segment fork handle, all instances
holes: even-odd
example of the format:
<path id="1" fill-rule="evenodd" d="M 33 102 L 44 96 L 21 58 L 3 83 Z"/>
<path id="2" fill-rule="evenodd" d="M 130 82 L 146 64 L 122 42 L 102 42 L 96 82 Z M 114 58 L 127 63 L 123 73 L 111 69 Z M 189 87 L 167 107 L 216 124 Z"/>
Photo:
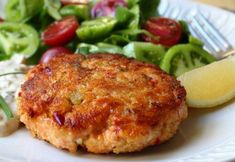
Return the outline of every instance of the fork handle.
<path id="1" fill-rule="evenodd" d="M 230 56 L 235 56 L 235 49 L 232 50 L 228 52 L 223 55 L 222 59 L 225 58 L 226 58 Z"/>

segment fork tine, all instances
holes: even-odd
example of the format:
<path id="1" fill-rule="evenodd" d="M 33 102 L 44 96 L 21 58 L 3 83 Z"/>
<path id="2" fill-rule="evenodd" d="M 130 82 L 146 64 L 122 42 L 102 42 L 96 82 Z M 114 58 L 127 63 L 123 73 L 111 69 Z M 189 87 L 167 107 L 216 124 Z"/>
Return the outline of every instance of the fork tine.
<path id="1" fill-rule="evenodd" d="M 191 34 L 204 42 L 205 42 L 203 37 L 202 37 L 200 33 L 196 32 L 198 31 L 194 29 L 196 28 L 192 26 L 189 26 L 189 27 Z M 215 52 L 212 47 L 208 46 L 204 46 L 204 47 L 207 51 L 211 53 L 215 53 Z"/>
<path id="2" fill-rule="evenodd" d="M 205 46 L 206 50 L 212 53 L 216 53 L 216 52 L 212 46 L 208 43 L 205 37 L 204 38 L 200 32 L 198 32 L 197 28 L 193 25 L 191 24 L 189 28 L 190 28 L 190 31 L 192 34 L 193 35 L 200 39 L 201 40 L 205 43 Z"/>
<path id="3" fill-rule="evenodd" d="M 171 13 L 172 13 L 173 9 L 172 7 L 168 7 L 165 13 L 164 14 L 165 17 L 170 17 Z"/>
<path id="4" fill-rule="evenodd" d="M 220 46 L 223 51 L 225 51 L 233 48 L 232 47 L 230 44 L 218 30 L 212 25 L 211 24 L 200 11 L 197 13 L 199 14 L 195 16 L 195 17 L 202 26 L 205 27 L 205 28 L 210 36 L 213 37 L 215 43 L 219 46 Z"/>
<path id="5" fill-rule="evenodd" d="M 163 12 L 162 11 L 161 15 L 165 16 L 168 10 L 169 4 L 168 0 L 163 1 L 165 2 L 165 7 L 164 5 Z"/>
<path id="6" fill-rule="evenodd" d="M 220 50 L 217 45 L 216 45 L 211 37 L 204 31 L 202 27 L 199 23 L 195 18 L 196 17 L 192 17 L 192 21 L 191 19 L 192 25 L 195 25 L 195 28 L 197 32 L 201 34 L 201 35 L 204 39 L 206 45 L 212 47 L 217 54 L 218 52 L 219 54 Z"/>
<path id="7" fill-rule="evenodd" d="M 216 45 L 217 46 L 219 50 L 215 49 L 215 51 L 216 53 L 221 52 L 227 49 L 222 45 L 221 44 L 221 43 L 217 41 L 214 35 L 210 33 L 207 27 L 205 27 L 205 26 L 201 21 L 199 17 L 195 16 L 195 19 L 201 27 L 205 32 L 205 34 L 209 37 L 207 38 L 211 38 L 211 42 L 209 42 L 212 46 L 214 49 Z M 214 44 L 211 44 L 212 43 Z"/>
<path id="8" fill-rule="evenodd" d="M 174 7 L 176 8 L 172 9 L 172 12 L 170 17 L 174 19 L 177 19 L 178 18 L 180 14 L 180 10 L 179 7 Z"/>
<path id="9" fill-rule="evenodd" d="M 164 16 L 174 19 L 178 18 L 180 15 L 180 11 L 179 7 L 171 7 L 169 8 L 168 8 L 164 15 Z"/>

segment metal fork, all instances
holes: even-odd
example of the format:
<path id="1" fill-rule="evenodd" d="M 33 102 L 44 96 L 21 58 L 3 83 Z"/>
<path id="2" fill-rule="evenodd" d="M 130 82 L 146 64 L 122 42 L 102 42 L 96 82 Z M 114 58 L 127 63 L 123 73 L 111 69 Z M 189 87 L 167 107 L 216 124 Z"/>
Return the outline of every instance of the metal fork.
<path id="1" fill-rule="evenodd" d="M 231 55 L 235 55 L 235 50 L 233 47 L 226 38 L 222 35 L 218 29 L 212 25 L 212 24 L 198 9 L 190 12 L 191 13 L 182 13 L 179 7 L 169 7 L 168 5 L 167 10 L 163 11 L 163 16 L 175 19 L 182 19 L 186 20 L 189 24 L 190 32 L 191 30 L 192 35 L 198 38 L 203 41 L 205 45 L 205 49 L 216 56 L 218 59 L 222 59 Z"/>

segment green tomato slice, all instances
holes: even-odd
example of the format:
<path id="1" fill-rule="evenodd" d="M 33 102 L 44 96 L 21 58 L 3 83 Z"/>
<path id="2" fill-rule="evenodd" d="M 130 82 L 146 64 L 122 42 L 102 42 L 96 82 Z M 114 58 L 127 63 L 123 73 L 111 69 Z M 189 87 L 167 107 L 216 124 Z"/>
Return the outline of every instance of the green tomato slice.
<path id="1" fill-rule="evenodd" d="M 21 21 L 24 19 L 25 19 L 26 12 L 26 8 L 24 4 L 23 5 L 23 1 L 15 0 L 9 0 L 5 7 L 6 20 L 12 21 L 16 22 Z"/>
<path id="2" fill-rule="evenodd" d="M 111 34 L 111 32 L 115 26 L 117 22 L 115 18 L 109 17 L 101 17 L 93 20 L 85 21 L 81 24 L 81 25 L 77 30 L 76 32 L 79 39 L 86 42 L 93 42 L 105 37 Z"/>
<path id="3" fill-rule="evenodd" d="M 73 15 L 77 17 L 79 21 L 80 20 L 86 20 L 90 19 L 90 9 L 88 5 L 67 5 L 63 7 L 60 10 L 60 14 L 63 16 L 69 16 Z"/>
<path id="4" fill-rule="evenodd" d="M 16 53 L 19 54 L 23 54 L 27 57 L 29 57 L 36 52 L 37 49 L 39 44 L 39 38 L 38 34 L 36 30 L 30 26 L 25 24 L 13 23 L 5 22 L 0 24 L 0 48 L 4 54 L 5 53 L 7 55 L 12 55 Z"/>
<path id="5" fill-rule="evenodd" d="M 169 49 L 161 61 L 160 65 L 161 69 L 162 69 L 171 75 L 176 76 L 176 77 L 186 72 L 190 71 L 194 69 L 208 64 L 215 61 L 216 60 L 214 56 L 210 55 L 207 51 L 204 50 L 199 46 L 191 44 L 179 44 L 181 45 L 176 45 Z"/>
<path id="6" fill-rule="evenodd" d="M 160 45 L 156 45 L 151 43 L 145 42 L 134 42 L 130 43 L 123 48 L 124 52 L 124 56 L 125 55 L 128 57 L 133 57 L 137 59 L 137 60 L 144 61 L 149 63 L 153 63 L 154 64 L 159 65 L 161 59 L 164 55 L 165 53 L 165 49 L 164 47 Z"/>
<path id="7" fill-rule="evenodd" d="M 28 20 L 40 12 L 43 6 L 44 1 L 42 0 L 8 0 L 6 4 L 5 9 L 6 20 L 12 22 L 24 22 Z"/>

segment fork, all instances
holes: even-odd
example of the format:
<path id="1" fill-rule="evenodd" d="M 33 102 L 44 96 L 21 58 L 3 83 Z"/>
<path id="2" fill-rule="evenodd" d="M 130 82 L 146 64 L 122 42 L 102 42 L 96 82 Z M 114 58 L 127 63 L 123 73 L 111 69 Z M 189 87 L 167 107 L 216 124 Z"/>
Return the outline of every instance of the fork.
<path id="1" fill-rule="evenodd" d="M 235 54 L 235 50 L 233 47 L 225 37 L 221 34 L 219 30 L 214 27 L 210 21 L 197 9 L 188 13 L 182 13 L 179 7 L 171 7 L 167 6 L 168 9 L 163 12 L 163 16 L 175 19 L 177 18 L 181 18 L 185 20 L 189 23 L 189 28 L 193 36 L 197 37 L 198 38 L 204 42 L 206 50 L 215 55 L 218 59 L 222 59 Z"/>

